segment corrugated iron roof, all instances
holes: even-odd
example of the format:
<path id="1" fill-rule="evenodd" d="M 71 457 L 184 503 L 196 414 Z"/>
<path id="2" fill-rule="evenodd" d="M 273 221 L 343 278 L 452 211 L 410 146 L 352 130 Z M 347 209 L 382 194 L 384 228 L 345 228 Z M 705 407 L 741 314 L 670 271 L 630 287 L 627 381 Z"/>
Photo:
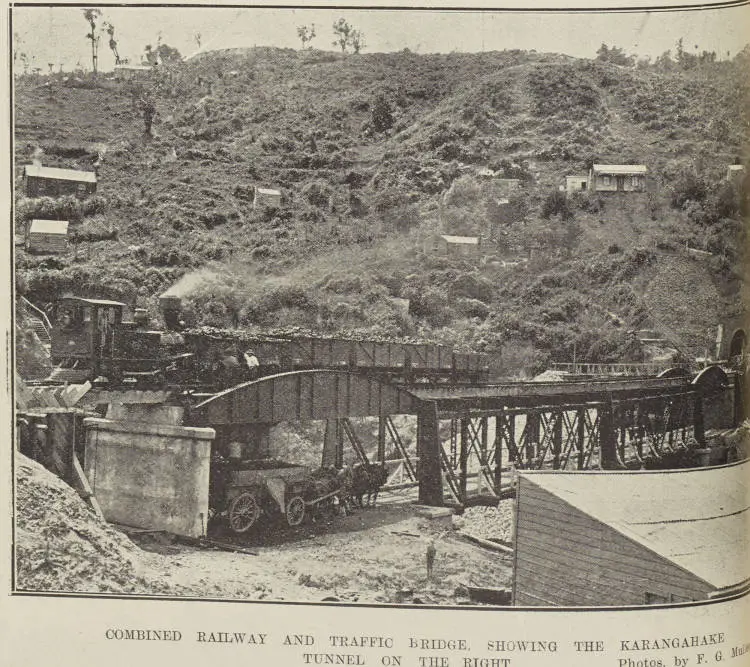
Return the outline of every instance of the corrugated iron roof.
<path id="1" fill-rule="evenodd" d="M 263 188 L 257 187 L 259 188 L 256 188 L 257 193 L 265 195 L 281 196 L 279 195 L 281 194 L 279 190 Z"/>
<path id="2" fill-rule="evenodd" d="M 626 174 L 645 174 L 648 168 L 644 165 L 625 165 L 603 164 L 594 164 L 593 169 L 594 173 Z"/>
<path id="3" fill-rule="evenodd" d="M 35 219 L 30 222 L 29 233 L 55 234 L 66 235 L 68 231 L 68 221 L 52 220 Z"/>
<path id="4" fill-rule="evenodd" d="M 32 164 L 24 166 L 24 171 L 27 176 L 46 178 L 61 180 L 68 180 L 82 182 L 96 183 L 97 179 L 94 172 L 76 170 L 51 167 L 46 167 L 39 165 Z"/>
<path id="5" fill-rule="evenodd" d="M 457 244 L 478 245 L 479 241 L 478 237 L 453 236 L 451 235 L 441 235 L 441 238 L 445 240 L 448 243 Z"/>
<path id="6" fill-rule="evenodd" d="M 739 464 L 712 468 L 666 471 L 601 472 L 597 471 L 571 472 L 519 472 L 525 478 L 597 520 L 697 576 L 718 589 L 729 588 L 750 580 L 750 560 L 747 556 L 750 547 L 750 461 Z"/>
<path id="7" fill-rule="evenodd" d="M 134 71 L 151 71 L 153 66 L 147 65 L 115 65 L 114 68 L 115 71 L 121 70 Z"/>

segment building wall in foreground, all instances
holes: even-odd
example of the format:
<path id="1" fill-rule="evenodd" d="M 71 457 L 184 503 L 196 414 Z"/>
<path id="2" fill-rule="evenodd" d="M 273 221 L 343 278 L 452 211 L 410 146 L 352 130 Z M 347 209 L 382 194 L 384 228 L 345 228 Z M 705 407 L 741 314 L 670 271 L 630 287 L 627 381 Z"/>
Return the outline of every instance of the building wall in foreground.
<path id="1" fill-rule="evenodd" d="M 517 499 L 518 504 L 515 543 L 514 604 L 518 606 L 589 606 L 642 605 L 651 602 L 680 602 L 705 599 L 713 588 L 693 575 L 577 509 L 525 478 L 520 477 Z"/>

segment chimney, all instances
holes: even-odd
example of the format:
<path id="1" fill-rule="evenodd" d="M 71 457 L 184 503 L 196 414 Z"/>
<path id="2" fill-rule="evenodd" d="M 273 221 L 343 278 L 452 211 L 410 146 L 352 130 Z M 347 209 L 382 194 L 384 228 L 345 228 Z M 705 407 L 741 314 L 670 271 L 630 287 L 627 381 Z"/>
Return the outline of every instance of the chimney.
<path id="1" fill-rule="evenodd" d="M 180 318 L 182 306 L 181 297 L 166 294 L 162 294 L 159 299 L 160 304 L 165 323 L 166 328 L 173 331 L 180 329 Z"/>

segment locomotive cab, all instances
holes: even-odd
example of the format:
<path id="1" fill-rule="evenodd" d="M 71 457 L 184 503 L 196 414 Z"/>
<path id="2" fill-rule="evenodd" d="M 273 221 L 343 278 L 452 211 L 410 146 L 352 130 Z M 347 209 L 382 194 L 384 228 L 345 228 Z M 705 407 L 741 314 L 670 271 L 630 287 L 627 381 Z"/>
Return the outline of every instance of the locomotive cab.
<path id="1" fill-rule="evenodd" d="M 54 364 L 89 367 L 94 377 L 102 372 L 102 360 L 112 357 L 115 333 L 116 328 L 122 324 L 123 312 L 126 305 L 121 302 L 73 297 L 64 297 L 57 302 L 53 314 L 53 325 L 51 333 L 51 357 Z"/>

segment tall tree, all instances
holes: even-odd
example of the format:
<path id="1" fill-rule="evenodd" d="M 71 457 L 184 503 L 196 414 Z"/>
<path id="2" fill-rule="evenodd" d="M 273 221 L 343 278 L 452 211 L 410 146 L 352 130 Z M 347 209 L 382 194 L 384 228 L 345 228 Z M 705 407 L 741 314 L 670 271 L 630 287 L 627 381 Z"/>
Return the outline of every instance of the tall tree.
<path id="1" fill-rule="evenodd" d="M 100 37 L 97 33 L 97 23 L 102 13 L 100 9 L 93 8 L 83 10 L 84 16 L 90 27 L 90 31 L 85 37 L 91 42 L 92 58 L 92 67 L 94 75 L 96 75 L 98 70 L 98 50 Z"/>
<path id="2" fill-rule="evenodd" d="M 105 22 L 104 27 L 106 31 L 109 36 L 109 47 L 112 51 L 115 57 L 115 64 L 118 65 L 122 64 L 122 62 L 118 52 L 117 46 L 117 42 L 114 37 L 115 29 L 114 25 L 110 22 Z"/>

